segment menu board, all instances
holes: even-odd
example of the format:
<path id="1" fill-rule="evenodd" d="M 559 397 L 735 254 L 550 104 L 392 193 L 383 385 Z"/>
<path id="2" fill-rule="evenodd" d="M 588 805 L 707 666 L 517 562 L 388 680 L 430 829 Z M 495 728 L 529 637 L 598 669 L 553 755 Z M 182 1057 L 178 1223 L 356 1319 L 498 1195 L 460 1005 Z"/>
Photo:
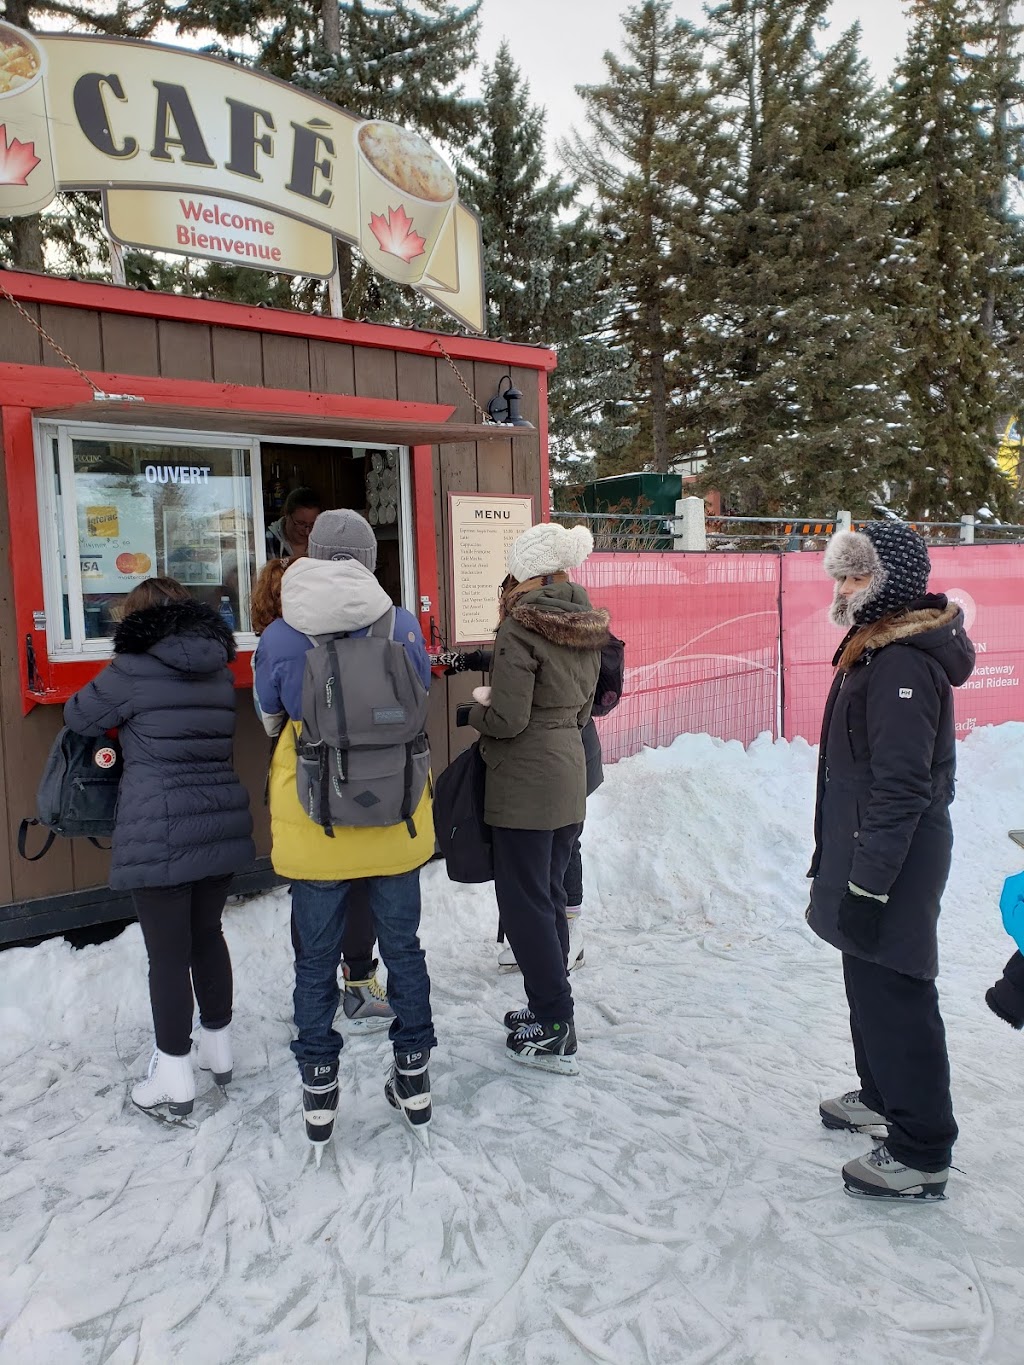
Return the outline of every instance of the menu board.
<path id="1" fill-rule="evenodd" d="M 533 524 L 533 498 L 528 496 L 476 493 L 449 493 L 450 556 L 450 596 L 452 620 L 451 643 L 456 646 L 486 642 L 494 638 L 498 617 L 498 589 L 507 573 L 507 552 L 512 542 Z"/>

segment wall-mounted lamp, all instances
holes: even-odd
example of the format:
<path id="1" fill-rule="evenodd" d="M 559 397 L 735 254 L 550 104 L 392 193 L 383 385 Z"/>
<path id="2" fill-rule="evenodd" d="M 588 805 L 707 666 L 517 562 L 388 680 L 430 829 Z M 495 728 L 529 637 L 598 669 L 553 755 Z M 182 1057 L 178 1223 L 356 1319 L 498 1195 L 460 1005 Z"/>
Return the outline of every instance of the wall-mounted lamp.
<path id="1" fill-rule="evenodd" d="M 523 395 L 515 386 L 509 373 L 499 380 L 497 393 L 489 401 L 487 405 L 488 416 L 496 423 L 521 427 L 532 427 L 532 423 L 521 415 L 519 406 Z M 501 388 L 507 382 L 508 388 Z"/>

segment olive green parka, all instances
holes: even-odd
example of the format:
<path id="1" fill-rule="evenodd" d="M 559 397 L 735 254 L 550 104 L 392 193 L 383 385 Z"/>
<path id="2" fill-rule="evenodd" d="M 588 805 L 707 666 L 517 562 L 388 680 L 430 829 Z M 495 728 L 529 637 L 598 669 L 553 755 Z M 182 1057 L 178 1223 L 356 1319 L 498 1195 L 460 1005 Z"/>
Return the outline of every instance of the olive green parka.
<path id="1" fill-rule="evenodd" d="M 494 644 L 490 705 L 473 705 L 468 722 L 481 734 L 480 749 L 486 767 L 485 822 L 492 826 L 518 829 L 553 830 L 584 821 L 586 804 L 586 767 L 581 731 L 589 719 L 600 668 L 601 650 L 608 640 L 609 612 L 593 609 L 584 588 L 567 581 L 556 581 L 512 596 L 507 614 L 499 625 Z"/>

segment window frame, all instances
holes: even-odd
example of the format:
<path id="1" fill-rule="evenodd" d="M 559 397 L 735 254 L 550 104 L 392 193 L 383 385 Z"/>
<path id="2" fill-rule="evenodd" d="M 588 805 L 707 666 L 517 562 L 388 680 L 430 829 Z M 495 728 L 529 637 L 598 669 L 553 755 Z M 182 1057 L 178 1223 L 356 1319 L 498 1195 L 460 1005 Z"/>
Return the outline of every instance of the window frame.
<path id="1" fill-rule="evenodd" d="M 417 537 L 414 521 L 414 464 L 412 447 L 293 437 L 268 437 L 255 433 L 204 432 L 201 428 L 126 426 L 38 416 L 32 421 L 47 657 L 54 664 L 103 663 L 113 655 L 112 638 L 85 638 L 80 553 L 66 554 L 68 599 L 79 606 L 69 612 L 70 638 L 64 639 L 64 623 L 61 543 L 78 548 L 78 510 L 74 484 L 73 441 L 77 439 L 153 445 L 227 449 L 242 452 L 247 459 L 252 503 L 253 573 L 258 574 L 266 562 L 266 531 L 263 502 L 262 442 L 319 448 L 394 450 L 398 456 L 399 486 L 399 549 L 403 607 L 418 615 Z M 240 654 L 252 654 L 259 638 L 251 631 L 235 631 L 236 646 Z M 64 495 L 63 518 L 59 504 Z"/>

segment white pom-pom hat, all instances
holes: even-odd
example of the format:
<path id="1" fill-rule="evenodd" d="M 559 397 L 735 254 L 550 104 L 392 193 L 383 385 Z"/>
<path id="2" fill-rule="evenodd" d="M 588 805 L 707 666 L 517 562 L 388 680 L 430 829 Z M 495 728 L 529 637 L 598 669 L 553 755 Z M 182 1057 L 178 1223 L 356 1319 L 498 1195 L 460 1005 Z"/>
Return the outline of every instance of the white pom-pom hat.
<path id="1" fill-rule="evenodd" d="M 589 530 L 581 525 L 568 530 L 557 523 L 549 522 L 535 525 L 518 537 L 509 549 L 507 563 L 508 571 L 518 582 L 555 573 L 581 565 L 593 549 L 593 538 Z"/>

